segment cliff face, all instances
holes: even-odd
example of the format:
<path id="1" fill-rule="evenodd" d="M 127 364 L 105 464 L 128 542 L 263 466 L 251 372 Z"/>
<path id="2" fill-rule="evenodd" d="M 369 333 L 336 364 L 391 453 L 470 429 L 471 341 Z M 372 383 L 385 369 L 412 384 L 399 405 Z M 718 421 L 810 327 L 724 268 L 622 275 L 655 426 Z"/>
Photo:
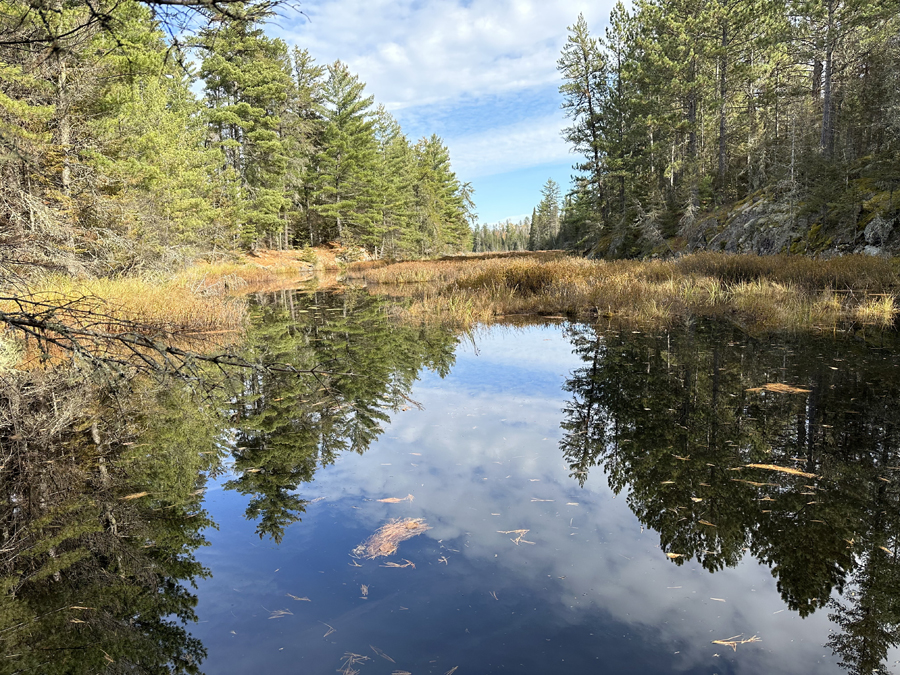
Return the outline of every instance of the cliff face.
<path id="1" fill-rule="evenodd" d="M 843 254 L 900 255 L 900 192 L 896 198 L 875 191 L 853 204 L 839 208 L 834 205 L 826 205 L 813 212 L 806 205 L 764 196 L 756 196 L 700 218 L 694 227 L 682 233 L 683 250 L 687 252 L 707 250 L 757 254 L 762 255 L 780 253 L 838 255 Z"/>

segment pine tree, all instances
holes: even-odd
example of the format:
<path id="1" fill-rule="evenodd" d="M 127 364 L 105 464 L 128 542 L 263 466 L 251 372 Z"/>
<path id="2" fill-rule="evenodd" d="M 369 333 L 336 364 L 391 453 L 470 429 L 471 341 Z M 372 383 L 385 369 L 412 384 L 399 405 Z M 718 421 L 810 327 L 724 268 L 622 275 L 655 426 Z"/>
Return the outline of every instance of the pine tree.
<path id="1" fill-rule="evenodd" d="M 564 97 L 562 107 L 573 123 L 563 131 L 564 138 L 572 145 L 574 150 L 586 158 L 586 162 L 576 167 L 592 176 L 592 187 L 598 203 L 602 197 L 602 148 L 600 122 L 601 107 L 608 94 L 606 78 L 606 67 L 597 40 L 591 37 L 584 16 L 580 14 L 574 25 L 569 27 L 569 36 L 556 66 L 564 82 L 558 89 Z"/>
<path id="2" fill-rule="evenodd" d="M 199 43 L 209 51 L 200 68 L 200 76 L 204 81 L 214 143 L 223 151 L 227 164 L 240 177 L 242 205 L 241 222 L 241 241 L 248 246 L 255 246 L 260 237 L 271 237 L 283 231 L 285 211 L 290 208 L 285 183 L 288 164 L 282 122 L 292 84 L 287 48 L 282 41 L 268 38 L 261 29 L 244 23 L 204 34 Z"/>
<path id="3" fill-rule="evenodd" d="M 373 190 L 377 167 L 377 148 L 372 117 L 369 111 L 374 99 L 363 95 L 365 85 L 339 60 L 327 66 L 327 78 L 324 83 L 320 111 L 324 124 L 316 180 L 317 201 L 313 208 L 325 219 L 325 233 L 343 242 L 359 242 L 370 246 L 381 242 L 370 232 L 378 217 Z"/>

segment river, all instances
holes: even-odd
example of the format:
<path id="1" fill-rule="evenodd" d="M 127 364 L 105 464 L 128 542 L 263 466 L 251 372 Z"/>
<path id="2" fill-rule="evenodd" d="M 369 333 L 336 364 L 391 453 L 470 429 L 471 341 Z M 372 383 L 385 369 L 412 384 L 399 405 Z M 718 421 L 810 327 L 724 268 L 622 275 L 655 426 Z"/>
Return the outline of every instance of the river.
<path id="1" fill-rule="evenodd" d="M 74 532 L 54 545 L 79 551 L 79 558 L 21 588 L 4 606 L 5 627 L 17 636 L 7 672 L 95 672 L 135 664 L 145 672 L 435 674 L 597 672 L 636 673 L 895 673 L 900 641 L 900 508 L 900 370 L 893 335 L 747 335 L 736 327 L 706 323 L 649 332 L 562 322 L 482 328 L 468 334 L 396 323 L 386 300 L 365 295 L 298 292 L 261 298 L 247 358 L 315 370 L 314 376 L 272 371 L 247 371 L 228 393 L 207 394 L 202 419 L 190 394 L 162 397 L 140 436 L 109 460 L 112 482 L 121 481 L 110 512 L 124 541 L 126 524 L 139 533 L 114 552 L 101 536 Z M 47 649 L 71 656 L 50 667 Z M 27 635 L 13 618 L 33 615 Z M 401 528 L 399 537 L 386 540 L 385 524 Z M 64 504 L 79 503 L 74 486 Z"/>

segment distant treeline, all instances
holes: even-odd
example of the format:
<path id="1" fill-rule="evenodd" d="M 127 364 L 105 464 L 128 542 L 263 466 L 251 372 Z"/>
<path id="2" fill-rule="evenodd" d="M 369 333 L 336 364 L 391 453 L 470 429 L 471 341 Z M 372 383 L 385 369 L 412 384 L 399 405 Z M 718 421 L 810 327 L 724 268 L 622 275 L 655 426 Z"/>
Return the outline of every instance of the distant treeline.
<path id="1" fill-rule="evenodd" d="M 166 255 L 176 248 L 293 247 L 334 241 L 362 246 L 381 255 L 430 255 L 469 247 L 472 188 L 460 183 L 451 169 L 448 149 L 437 135 L 410 143 L 397 122 L 364 91 L 364 84 L 340 62 L 318 65 L 308 52 L 267 36 L 260 22 L 266 20 L 265 3 L 215 3 L 140 3 L 133 0 L 49 4 L 15 0 L 0 3 L 0 227 L 7 247 L 31 238 L 31 257 L 68 251 L 77 260 L 102 260 L 109 269 L 128 269 L 145 259 Z M 181 6 L 198 6 L 188 38 L 165 18 Z"/>
<path id="2" fill-rule="evenodd" d="M 826 245 L 830 230 L 864 228 L 870 218 L 896 218 L 900 201 L 892 196 L 900 181 L 900 2 L 889 0 L 636 0 L 630 10 L 617 3 L 603 36 L 592 35 L 581 15 L 572 27 L 557 66 L 564 81 L 560 89 L 571 124 L 564 133 L 573 150 L 583 157 L 575 187 L 565 202 L 561 228 L 564 244 L 604 255 L 630 256 L 690 238 L 702 215 L 752 197 L 781 203 L 794 224 L 802 215 L 808 241 Z"/>

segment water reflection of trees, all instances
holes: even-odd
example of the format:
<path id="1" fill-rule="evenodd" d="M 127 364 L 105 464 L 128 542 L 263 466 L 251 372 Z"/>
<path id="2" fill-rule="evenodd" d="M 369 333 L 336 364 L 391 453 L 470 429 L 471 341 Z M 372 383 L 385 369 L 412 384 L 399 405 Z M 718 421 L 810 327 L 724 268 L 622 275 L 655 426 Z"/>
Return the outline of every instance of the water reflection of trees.
<path id="1" fill-rule="evenodd" d="M 57 673 L 135 672 L 150 673 L 196 673 L 206 651 L 184 626 L 195 619 L 191 584 L 206 573 L 193 554 L 204 543 L 202 531 L 212 523 L 200 505 L 205 476 L 217 463 L 217 422 L 192 403 L 178 383 L 168 383 L 166 387 L 136 382 L 116 386 L 117 396 L 111 398 L 109 387 L 71 379 L 62 374 L 6 374 L 0 402 L 0 447 L 4 451 L 0 478 L 0 527 L 3 535 L 0 556 L 0 672 Z"/>
<path id="2" fill-rule="evenodd" d="M 900 514 L 897 482 L 900 478 L 900 379 L 893 353 L 851 339 L 791 338 L 758 342 L 739 333 L 700 327 L 662 335 L 600 333 L 586 326 L 569 328 L 569 337 L 585 364 L 570 375 L 567 387 L 572 396 L 565 410 L 561 448 L 575 478 L 584 486 L 593 467 L 601 465 L 614 492 L 626 491 L 629 506 L 644 525 L 659 532 L 661 547 L 677 565 L 693 559 L 712 572 L 736 564 L 748 553 L 769 566 L 785 603 L 804 616 L 827 605 L 839 629 L 828 642 L 848 670 L 860 673 L 880 672 L 889 647 L 900 644 L 900 564 L 897 559 Z M 793 393 L 749 390 L 774 382 L 791 384 L 808 391 Z M 816 475 L 812 478 L 745 466 L 749 464 L 777 465 Z"/>
<path id="3" fill-rule="evenodd" d="M 223 439 L 232 446 L 234 478 L 225 484 L 248 497 L 247 516 L 258 521 L 258 533 L 280 540 L 289 524 L 298 520 L 307 503 L 296 490 L 344 451 L 363 452 L 380 433 L 392 410 L 411 404 L 410 388 L 423 367 L 445 375 L 452 366 L 457 339 L 447 331 L 400 326 L 391 320 L 383 302 L 360 294 L 334 296 L 287 293 L 262 298 L 242 361 L 280 365 L 274 369 L 244 369 L 231 373 L 230 385 L 224 379 L 92 381 L 79 373 L 21 373 L 4 375 L 0 395 L 0 673 L 93 673 L 97 672 L 198 673 L 206 650 L 188 631 L 197 600 L 190 587 L 209 572 L 194 558 L 206 528 L 214 525 L 201 506 L 206 477 L 223 469 Z"/>
<path id="4" fill-rule="evenodd" d="M 234 452 L 236 477 L 225 486 L 248 496 L 247 517 L 258 521 L 257 532 L 280 541 L 288 525 L 299 520 L 307 502 L 295 492 L 302 483 L 311 481 L 318 467 L 329 464 L 343 451 L 364 452 L 381 433 L 390 412 L 414 403 L 409 398 L 412 385 L 424 367 L 445 375 L 453 365 L 457 337 L 444 329 L 405 326 L 391 320 L 385 301 L 359 292 L 340 295 L 286 293 L 262 298 L 250 345 L 250 360 L 281 363 L 315 373 L 301 374 L 279 371 L 254 372 L 247 374 L 235 406 L 236 448 Z"/>

